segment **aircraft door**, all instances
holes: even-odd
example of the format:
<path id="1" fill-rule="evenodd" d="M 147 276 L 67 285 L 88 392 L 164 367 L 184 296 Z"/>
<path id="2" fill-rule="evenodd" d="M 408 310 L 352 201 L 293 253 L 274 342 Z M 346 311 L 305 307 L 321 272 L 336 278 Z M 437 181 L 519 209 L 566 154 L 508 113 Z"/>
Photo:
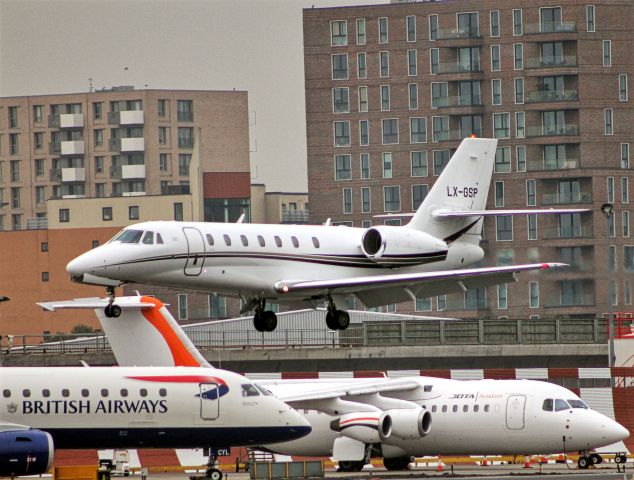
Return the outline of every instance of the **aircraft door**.
<path id="1" fill-rule="evenodd" d="M 506 412 L 506 418 L 507 428 L 511 430 L 520 430 L 524 428 L 525 424 L 525 415 L 526 395 L 510 395 L 507 399 Z"/>
<path id="2" fill-rule="evenodd" d="M 199 383 L 200 395 L 200 415 L 202 420 L 214 420 L 218 418 L 219 414 L 219 386 L 215 383 Z"/>
<path id="3" fill-rule="evenodd" d="M 184 274 L 187 276 L 196 276 L 201 274 L 205 259 L 205 244 L 203 236 L 198 229 L 191 227 L 184 227 L 183 230 L 186 238 L 188 251 L 187 260 L 184 269 Z"/>

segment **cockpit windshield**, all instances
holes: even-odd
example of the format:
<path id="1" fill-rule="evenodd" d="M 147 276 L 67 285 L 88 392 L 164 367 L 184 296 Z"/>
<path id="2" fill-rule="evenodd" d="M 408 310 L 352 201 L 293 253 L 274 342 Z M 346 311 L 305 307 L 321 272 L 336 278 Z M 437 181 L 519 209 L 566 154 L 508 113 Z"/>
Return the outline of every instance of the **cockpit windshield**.
<path id="1" fill-rule="evenodd" d="M 243 384 L 241 385 L 242 395 L 244 397 L 255 396 L 259 396 L 260 394 L 257 388 L 252 384 Z"/>
<path id="2" fill-rule="evenodd" d="M 571 407 L 574 408 L 589 409 L 588 405 L 583 401 L 578 399 L 568 399 L 568 402 Z"/>
<path id="3" fill-rule="evenodd" d="M 129 244 L 138 244 L 141 240 L 141 243 L 147 245 L 158 244 L 162 244 L 164 243 L 160 233 L 151 231 L 146 231 L 130 229 L 126 229 L 121 231 L 111 239 L 108 243 L 117 242 Z"/>

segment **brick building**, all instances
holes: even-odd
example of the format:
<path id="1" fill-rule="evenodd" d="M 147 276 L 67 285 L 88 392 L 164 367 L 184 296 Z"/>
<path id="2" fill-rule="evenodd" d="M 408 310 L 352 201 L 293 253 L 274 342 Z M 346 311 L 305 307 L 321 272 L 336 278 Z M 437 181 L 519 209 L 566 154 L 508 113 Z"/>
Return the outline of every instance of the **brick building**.
<path id="1" fill-rule="evenodd" d="M 519 282 L 387 307 L 398 312 L 446 311 L 449 316 L 472 317 L 595 316 L 607 311 L 610 278 L 614 285 L 613 302 L 617 310 L 631 310 L 634 263 L 634 241 L 630 240 L 629 184 L 631 176 L 630 146 L 634 136 L 634 114 L 627 90 L 634 71 L 634 3 L 620 0 L 577 1 L 451 0 L 303 10 L 309 195 L 312 224 L 327 219 L 358 227 L 384 222 L 373 215 L 413 211 L 420 204 L 462 138 L 471 135 L 499 138 L 488 208 L 583 207 L 592 211 L 578 214 L 486 218 L 484 247 L 486 265 L 551 261 L 570 263 L 571 268 L 522 275 Z M 609 222 L 599 211 L 604 202 L 614 203 L 614 213 Z"/>

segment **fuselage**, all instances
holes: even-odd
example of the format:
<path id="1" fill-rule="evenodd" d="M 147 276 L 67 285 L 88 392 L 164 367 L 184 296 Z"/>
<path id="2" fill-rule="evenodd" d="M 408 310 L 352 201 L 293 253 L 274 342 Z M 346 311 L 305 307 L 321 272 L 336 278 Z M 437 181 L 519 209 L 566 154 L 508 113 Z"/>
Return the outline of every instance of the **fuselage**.
<path id="1" fill-rule="evenodd" d="M 429 237 L 429 248 L 414 258 L 403 255 L 391 263 L 379 262 L 363 252 L 362 237 L 367 229 L 337 226 L 313 226 L 176 222 L 166 221 L 161 222 L 146 222 L 128 227 L 107 243 L 81 255 L 68 264 L 67 269 L 76 280 L 86 281 L 86 274 L 105 279 L 170 286 L 177 285 L 188 288 L 215 291 L 221 293 L 243 293 L 280 299 L 279 293 L 274 287 L 279 280 L 324 280 L 394 273 L 409 273 L 461 268 L 480 260 L 484 253 L 476 243 L 455 242 L 448 248 L 444 241 Z M 293 295 L 287 294 L 282 297 L 290 300 Z"/>
<path id="2" fill-rule="evenodd" d="M 0 400 L 0 421 L 30 426 L 51 433 L 56 448 L 109 448 L 150 447 L 189 448 L 210 446 L 253 445 L 278 438 L 292 440 L 310 432 L 309 424 L 293 409 L 240 375 L 220 369 L 132 367 L 111 368 L 53 367 L 49 368 L 0 368 L 0 382 L 2 393 Z"/>
<path id="3" fill-rule="evenodd" d="M 420 388 L 404 392 L 381 394 L 386 397 L 412 401 L 432 413 L 432 423 L 430 433 L 421 439 L 405 440 L 393 436 L 382 443 L 383 455 L 387 457 L 458 454 L 543 454 L 567 451 L 586 451 L 620 441 L 630 436 L 627 430 L 613 420 L 590 408 L 574 393 L 562 387 L 544 382 L 527 380 L 483 380 L 465 381 L 418 377 Z M 299 455 L 332 455 L 334 440 L 341 434 L 329 428 L 333 416 L 313 410 L 304 410 L 297 406 L 313 427 L 311 434 L 298 440 L 265 446 L 274 452 Z M 273 393 L 282 394 L 315 387 L 314 380 L 312 387 L 289 381 L 269 381 L 264 383 Z M 337 385 L 331 381 L 323 381 L 323 386 Z M 354 385 L 355 380 L 346 379 L 346 385 Z M 353 395 L 345 399 L 355 402 Z"/>

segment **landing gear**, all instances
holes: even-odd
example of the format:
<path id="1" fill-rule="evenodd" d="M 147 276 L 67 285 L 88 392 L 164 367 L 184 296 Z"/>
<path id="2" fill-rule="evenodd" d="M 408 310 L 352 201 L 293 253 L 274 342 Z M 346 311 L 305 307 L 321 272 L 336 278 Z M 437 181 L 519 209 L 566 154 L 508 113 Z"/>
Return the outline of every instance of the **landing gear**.
<path id="1" fill-rule="evenodd" d="M 277 317 L 274 311 L 268 310 L 264 310 L 266 299 L 261 299 L 255 309 L 255 315 L 254 313 L 253 323 L 256 330 L 260 332 L 270 332 L 275 330 L 277 326 Z"/>
<path id="2" fill-rule="evenodd" d="M 603 459 L 601 455 L 597 453 L 594 453 L 590 454 L 590 459 L 592 464 L 595 465 L 601 464 L 603 461 Z"/>
<path id="3" fill-rule="evenodd" d="M 193 475 L 188 478 L 191 480 L 223 480 L 223 472 L 217 468 L 217 455 L 212 453 L 212 449 L 208 449 L 210 450 L 207 466 L 204 476 Z"/>
<path id="4" fill-rule="evenodd" d="M 366 460 L 354 461 L 347 461 L 343 460 L 338 462 L 338 472 L 360 472 L 366 464 Z"/>
<path id="5" fill-rule="evenodd" d="M 108 298 L 108 305 L 104 309 L 104 313 L 106 317 L 111 318 L 118 318 L 121 314 L 121 307 L 114 304 L 115 298 L 115 294 L 114 287 L 110 286 L 106 288 L 106 294 Z"/>
<path id="6" fill-rule="evenodd" d="M 349 314 L 345 311 L 337 309 L 332 297 L 328 296 L 328 304 L 326 318 L 326 324 L 329 329 L 334 330 L 343 330 L 347 329 L 350 323 L 350 319 Z"/>
<path id="7" fill-rule="evenodd" d="M 408 466 L 411 461 L 411 457 L 407 456 L 408 457 L 402 457 L 386 458 L 384 457 L 383 461 L 384 465 L 387 470 L 406 470 Z"/>
<path id="8" fill-rule="evenodd" d="M 624 464 L 627 462 L 627 458 L 626 454 L 620 453 L 622 454 L 617 454 L 614 459 L 615 463 L 621 465 L 619 464 Z"/>
<path id="9" fill-rule="evenodd" d="M 578 459 L 578 468 L 581 469 L 587 469 L 591 465 L 592 461 L 590 456 L 586 455 L 580 455 Z"/>

